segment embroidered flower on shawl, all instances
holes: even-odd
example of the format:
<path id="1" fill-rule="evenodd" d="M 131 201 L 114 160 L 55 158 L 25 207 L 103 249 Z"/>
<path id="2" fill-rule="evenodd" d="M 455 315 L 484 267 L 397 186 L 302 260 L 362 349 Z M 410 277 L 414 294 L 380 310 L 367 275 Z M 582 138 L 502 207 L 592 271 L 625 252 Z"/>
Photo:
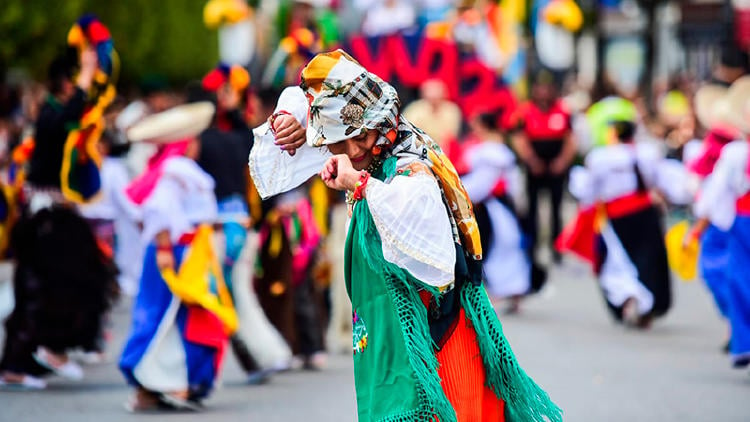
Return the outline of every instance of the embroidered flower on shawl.
<path id="1" fill-rule="evenodd" d="M 353 353 L 355 354 L 362 353 L 367 348 L 368 340 L 368 335 L 364 320 L 363 321 L 355 310 L 352 314 L 352 331 L 353 335 L 352 340 Z"/>
<path id="2" fill-rule="evenodd" d="M 364 120 L 365 108 L 357 104 L 349 103 L 341 109 L 341 119 L 344 125 L 350 126 L 345 130 L 346 136 L 357 130 L 361 129 L 364 124 Z"/>

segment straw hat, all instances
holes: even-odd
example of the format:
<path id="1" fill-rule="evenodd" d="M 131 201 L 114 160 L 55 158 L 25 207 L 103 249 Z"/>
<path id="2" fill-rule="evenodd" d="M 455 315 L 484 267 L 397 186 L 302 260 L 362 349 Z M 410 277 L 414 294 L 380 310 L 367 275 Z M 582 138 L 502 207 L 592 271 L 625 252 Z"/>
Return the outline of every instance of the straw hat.
<path id="1" fill-rule="evenodd" d="M 714 84 L 708 84 L 701 86 L 695 94 L 694 101 L 695 114 L 699 122 L 704 128 L 709 129 L 718 124 L 725 123 L 729 123 L 733 126 L 733 119 L 730 115 L 730 108 L 727 102 L 727 88 Z"/>
<path id="2" fill-rule="evenodd" d="M 727 92 L 726 98 L 732 120 L 735 126 L 747 134 L 750 133 L 750 76 L 743 76 L 735 81 L 730 87 Z"/>
<path id="3" fill-rule="evenodd" d="M 127 138 L 133 142 L 147 142 L 161 144 L 165 144 L 178 141 L 197 136 L 210 125 L 214 115 L 215 107 L 211 102 L 198 102 L 175 107 L 163 112 L 146 117 L 127 130 Z"/>

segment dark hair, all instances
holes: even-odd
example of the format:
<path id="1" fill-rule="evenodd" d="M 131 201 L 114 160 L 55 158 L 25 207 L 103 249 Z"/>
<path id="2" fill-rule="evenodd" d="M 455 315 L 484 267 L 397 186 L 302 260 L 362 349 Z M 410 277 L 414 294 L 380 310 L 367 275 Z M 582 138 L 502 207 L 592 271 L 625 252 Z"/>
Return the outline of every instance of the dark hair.
<path id="1" fill-rule="evenodd" d="M 50 92 L 54 95 L 58 94 L 62 92 L 64 82 L 72 80 L 77 62 L 76 52 L 75 49 L 69 48 L 57 56 L 51 63 L 48 69 L 48 80 Z"/>
<path id="2" fill-rule="evenodd" d="M 614 121 L 610 123 L 615 130 L 615 132 L 617 137 L 619 141 L 625 143 L 631 143 L 634 139 L 636 127 L 635 123 L 631 121 Z"/>
<path id="3" fill-rule="evenodd" d="M 281 90 L 273 87 L 267 87 L 259 89 L 256 93 L 258 99 L 263 106 L 275 106 L 276 102 L 281 94 Z"/>
<path id="4" fill-rule="evenodd" d="M 129 152 L 131 144 L 127 142 L 124 135 L 114 128 L 107 128 L 103 133 L 100 142 L 106 145 L 108 149 L 107 155 L 110 157 L 123 157 Z"/>
<path id="5" fill-rule="evenodd" d="M 503 109 L 496 109 L 498 110 L 483 112 L 477 114 L 477 119 L 481 126 L 488 130 L 495 131 L 501 131 L 501 119 L 503 115 Z"/>
<path id="6" fill-rule="evenodd" d="M 216 105 L 217 105 L 217 99 L 215 94 L 211 92 L 204 90 L 201 81 L 190 81 L 186 87 L 187 103 L 193 103 L 198 102 L 209 101 Z"/>

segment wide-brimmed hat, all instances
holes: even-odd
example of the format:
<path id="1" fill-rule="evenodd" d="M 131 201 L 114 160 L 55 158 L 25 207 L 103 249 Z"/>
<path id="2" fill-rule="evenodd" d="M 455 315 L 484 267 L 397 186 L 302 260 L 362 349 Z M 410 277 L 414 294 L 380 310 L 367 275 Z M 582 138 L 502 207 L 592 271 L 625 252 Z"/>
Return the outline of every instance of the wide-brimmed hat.
<path id="1" fill-rule="evenodd" d="M 734 126 L 733 119 L 730 114 L 730 109 L 727 100 L 727 88 L 716 84 L 708 84 L 702 86 L 696 91 L 694 99 L 694 105 L 695 113 L 699 123 L 706 129 L 710 129 L 717 125 L 727 125 Z"/>
<path id="2" fill-rule="evenodd" d="M 211 124 L 216 107 L 210 102 L 199 102 L 178 106 L 170 109 L 144 118 L 133 126 L 127 132 L 127 137 L 132 142 L 146 142 L 164 144 L 175 142 L 197 136 Z"/>
<path id="3" fill-rule="evenodd" d="M 729 111 L 731 121 L 735 126 L 746 134 L 750 134 L 750 76 L 743 76 L 735 81 L 728 89 L 726 95 L 726 100 Z"/>

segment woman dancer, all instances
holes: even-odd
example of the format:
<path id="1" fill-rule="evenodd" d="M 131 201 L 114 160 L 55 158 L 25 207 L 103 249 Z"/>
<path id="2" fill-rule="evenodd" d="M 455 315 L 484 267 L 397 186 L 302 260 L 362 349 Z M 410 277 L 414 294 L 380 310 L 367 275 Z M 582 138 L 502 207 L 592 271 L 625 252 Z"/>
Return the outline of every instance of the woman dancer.
<path id="1" fill-rule="evenodd" d="M 277 113 L 255 132 L 258 137 L 250 157 L 251 173 L 261 195 L 266 196 L 289 190 L 318 172 L 329 187 L 348 191 L 352 215 L 346 247 L 346 281 L 353 308 L 355 382 L 359 420 L 480 421 L 524 421 L 561 420 L 561 412 L 518 365 L 481 284 L 481 246 L 470 202 L 452 165 L 434 142 L 400 115 L 400 103 L 394 88 L 364 68 L 341 50 L 316 56 L 302 72 L 302 91 L 289 87 L 281 97 Z M 299 123 L 307 123 L 306 133 Z M 279 153 L 279 146 L 290 155 Z"/>
<path id="2" fill-rule="evenodd" d="M 514 313 L 519 310 L 520 301 L 523 296 L 539 290 L 545 281 L 546 275 L 542 269 L 532 265 L 531 251 L 523 233 L 515 211 L 514 200 L 517 191 L 519 172 L 513 152 L 504 142 L 504 138 L 499 126 L 500 113 L 482 113 L 474 117 L 470 123 L 472 132 L 481 141 L 468 146 L 463 159 L 469 170 L 462 177 L 462 181 L 473 203 L 482 239 L 482 246 L 486 256 L 484 263 L 485 277 L 488 291 L 493 297 L 510 299 L 510 306 L 507 312 Z"/>
<path id="3" fill-rule="evenodd" d="M 656 200 L 665 198 L 673 202 L 685 203 L 690 199 L 685 185 L 686 174 L 681 164 L 674 160 L 664 160 L 656 144 L 634 143 L 635 123 L 631 121 L 617 121 L 610 124 L 613 136 L 610 145 L 596 148 L 586 156 L 585 167 L 575 167 L 571 173 L 570 190 L 579 201 L 583 210 L 577 222 L 588 220 L 591 226 L 588 232 L 594 254 L 592 258 L 608 307 L 616 320 L 641 328 L 648 328 L 653 318 L 665 315 L 671 305 L 671 283 L 667 260 L 661 216 Z M 570 251 L 570 227 L 575 227 L 575 220 L 573 225 L 569 225 L 558 240 L 558 248 Z M 595 237 L 595 225 L 600 235 Z"/>
<path id="4" fill-rule="evenodd" d="M 197 137 L 210 123 L 214 113 L 214 105 L 205 102 L 182 106 L 145 118 L 127 132 L 132 142 L 147 141 L 162 145 L 145 172 L 126 190 L 131 199 L 142 206 L 144 226 L 143 237 L 149 244 L 145 252 L 140 288 L 134 305 L 131 332 L 120 361 L 120 368 L 129 384 L 135 388 L 134 397 L 126 405 L 130 411 L 140 411 L 163 407 L 197 410 L 201 400 L 209 394 L 219 371 L 228 337 L 237 328 L 237 320 L 218 260 L 211 246 L 211 225 L 219 221 L 213 181 L 196 163 L 199 145 Z"/>

